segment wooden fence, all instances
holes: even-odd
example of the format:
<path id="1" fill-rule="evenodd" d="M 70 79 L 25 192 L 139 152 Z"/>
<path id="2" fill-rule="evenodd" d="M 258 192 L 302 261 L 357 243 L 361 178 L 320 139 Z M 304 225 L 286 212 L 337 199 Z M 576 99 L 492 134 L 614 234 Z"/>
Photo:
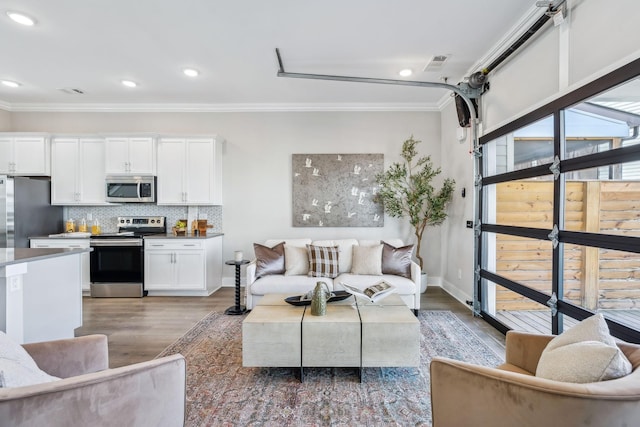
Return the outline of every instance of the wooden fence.
<path id="1" fill-rule="evenodd" d="M 595 248 L 565 245 L 564 256 L 564 298 L 589 309 L 623 309 L 640 308 L 640 254 Z M 640 181 L 572 181 L 565 184 L 565 230 L 584 231 L 640 237 Z M 551 293 L 552 242 L 504 235 L 496 235 L 496 273 L 545 293 Z M 553 181 L 515 181 L 496 185 L 496 224 L 552 229 L 553 224 Z M 497 285 L 496 306 L 498 310 L 527 310 L 548 308 Z"/>

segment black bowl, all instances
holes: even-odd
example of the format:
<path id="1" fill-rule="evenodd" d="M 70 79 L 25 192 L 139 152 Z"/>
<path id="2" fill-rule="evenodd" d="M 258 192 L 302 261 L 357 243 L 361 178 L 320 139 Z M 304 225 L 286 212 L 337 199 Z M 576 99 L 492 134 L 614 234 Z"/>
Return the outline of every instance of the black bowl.
<path id="1" fill-rule="evenodd" d="M 305 306 L 311 304 L 311 300 L 301 300 L 306 295 L 296 295 L 298 296 L 293 296 L 285 298 L 285 302 L 286 302 L 292 305 L 299 306 Z M 345 299 L 352 295 L 346 291 L 332 291 L 330 299 L 329 297 L 328 302 L 340 301 Z"/>

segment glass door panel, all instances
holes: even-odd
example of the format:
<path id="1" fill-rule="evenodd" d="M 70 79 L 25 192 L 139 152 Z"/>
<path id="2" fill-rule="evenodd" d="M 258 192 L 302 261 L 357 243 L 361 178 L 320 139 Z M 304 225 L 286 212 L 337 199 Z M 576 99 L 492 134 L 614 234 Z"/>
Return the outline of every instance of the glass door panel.
<path id="1" fill-rule="evenodd" d="M 504 287 L 487 280 L 484 280 L 488 298 L 496 300 L 495 310 L 492 316 L 510 329 L 534 333 L 551 334 L 551 311 L 549 307 L 538 303 L 521 295 L 518 295 Z"/>
<path id="2" fill-rule="evenodd" d="M 640 329 L 640 258 L 639 254 L 601 248 L 573 245 L 564 245 L 565 268 L 563 273 L 564 279 L 564 300 L 593 312 L 601 312 L 605 317 L 635 329 Z M 565 330 L 568 322 L 565 321 Z"/>

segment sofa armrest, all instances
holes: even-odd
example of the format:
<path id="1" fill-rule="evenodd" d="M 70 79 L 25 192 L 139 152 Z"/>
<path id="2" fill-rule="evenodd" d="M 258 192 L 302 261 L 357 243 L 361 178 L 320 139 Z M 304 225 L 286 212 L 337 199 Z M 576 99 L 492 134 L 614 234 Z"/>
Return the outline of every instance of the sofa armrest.
<path id="1" fill-rule="evenodd" d="M 430 370 L 433 427 L 448 427 L 473 425 L 484 426 L 531 426 L 558 425 L 558 420 L 563 420 L 562 426 L 610 425 L 635 425 L 640 415 L 638 379 L 632 374 L 620 379 L 587 384 L 565 383 L 443 358 L 436 357 L 431 361 Z"/>
<path id="2" fill-rule="evenodd" d="M 516 366 L 523 369 L 532 374 L 535 374 L 540 356 L 550 340 L 555 337 L 552 335 L 544 335 L 515 331 L 507 331 L 506 340 L 506 347 L 505 362 Z"/>
<path id="3" fill-rule="evenodd" d="M 420 265 L 413 261 L 411 263 L 411 279 L 415 285 L 415 295 L 414 310 L 418 310 L 420 308 L 421 294 L 421 272 Z"/>
<path id="4" fill-rule="evenodd" d="M 23 387 L 0 389 L 0 419 L 3 425 L 22 426 L 44 425 L 49 426 L 92 425 L 131 426 L 183 426 L 185 414 L 185 398 L 186 372 L 185 361 L 182 355 L 178 354 L 149 361 L 46 383 Z"/>
<path id="5" fill-rule="evenodd" d="M 62 378 L 66 378 L 108 369 L 108 344 L 106 335 L 89 335 L 80 337 L 35 343 L 23 344 L 23 348 L 28 352 L 35 361 L 39 368 L 51 375 Z"/>
<path id="6" fill-rule="evenodd" d="M 256 278 L 256 259 L 253 259 L 248 265 L 247 263 L 246 272 L 246 286 L 248 287 L 255 282 Z"/>

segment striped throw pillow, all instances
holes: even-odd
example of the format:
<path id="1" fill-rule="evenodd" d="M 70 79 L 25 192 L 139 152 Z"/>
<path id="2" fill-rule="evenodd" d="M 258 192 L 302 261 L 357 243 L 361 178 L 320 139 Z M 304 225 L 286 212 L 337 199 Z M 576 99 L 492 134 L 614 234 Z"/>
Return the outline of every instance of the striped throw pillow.
<path id="1" fill-rule="evenodd" d="M 325 277 L 334 278 L 338 276 L 339 272 L 339 264 L 338 262 L 339 250 L 338 246 L 320 246 L 310 245 L 306 244 L 309 261 L 309 269 L 308 276 L 315 277 Z"/>

